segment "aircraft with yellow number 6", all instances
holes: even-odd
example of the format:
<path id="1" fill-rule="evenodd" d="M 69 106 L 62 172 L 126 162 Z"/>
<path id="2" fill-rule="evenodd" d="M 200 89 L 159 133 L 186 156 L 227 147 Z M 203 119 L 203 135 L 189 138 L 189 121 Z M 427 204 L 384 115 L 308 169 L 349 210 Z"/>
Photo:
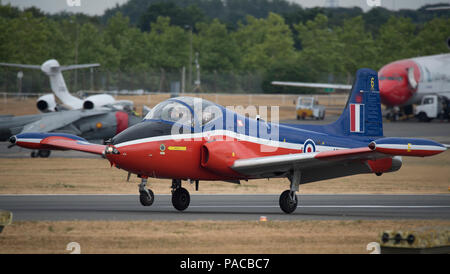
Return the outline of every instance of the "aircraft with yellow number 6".
<path id="1" fill-rule="evenodd" d="M 147 186 L 148 177 L 172 179 L 172 203 L 177 210 L 182 211 L 188 208 L 190 201 L 189 191 L 182 187 L 182 180 L 195 181 L 197 190 L 200 181 L 218 180 L 235 183 L 244 180 L 263 178 L 288 177 L 291 186 L 279 196 L 280 209 L 286 213 L 293 213 L 298 205 L 297 193 L 301 184 L 358 174 L 374 174 L 378 175 L 399 170 L 402 165 L 402 156 L 414 156 L 423 157 L 437 154 L 446 150 L 446 146 L 428 139 L 384 137 L 378 85 L 377 72 L 369 69 L 359 69 L 343 113 L 335 122 L 328 125 L 307 125 L 272 123 L 263 120 L 246 117 L 224 107 L 202 99 L 189 97 L 172 98 L 160 103 L 139 123 L 125 130 L 113 138 L 105 145 L 92 144 L 81 138 L 64 134 L 52 134 L 26 133 L 13 136 L 10 141 L 20 146 L 37 149 L 77 150 L 102 155 L 114 166 L 142 178 L 139 188 L 141 205 L 152 206 L 154 199 L 154 194 Z"/>

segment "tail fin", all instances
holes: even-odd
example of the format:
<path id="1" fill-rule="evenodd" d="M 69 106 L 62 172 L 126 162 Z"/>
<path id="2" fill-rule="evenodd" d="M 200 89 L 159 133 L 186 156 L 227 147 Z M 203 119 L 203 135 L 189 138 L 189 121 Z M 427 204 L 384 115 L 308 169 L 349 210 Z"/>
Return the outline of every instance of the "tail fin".
<path id="1" fill-rule="evenodd" d="M 357 71 L 355 81 L 353 85 L 346 105 L 342 114 L 337 121 L 330 125 L 329 126 L 334 133 L 339 135 L 362 136 L 383 136 L 382 118 L 380 98 L 377 72 L 373 70 L 364 68 Z"/>
<path id="2" fill-rule="evenodd" d="M 81 109 L 83 106 L 83 100 L 80 99 L 70 94 L 66 86 L 62 73 L 62 71 L 67 70 L 83 68 L 94 67 L 99 66 L 99 64 L 74 65 L 70 66 L 60 66 L 57 60 L 51 59 L 42 64 L 41 70 L 48 75 L 50 80 L 51 88 L 55 95 L 60 99 L 63 104 L 68 106 L 74 109 Z"/>

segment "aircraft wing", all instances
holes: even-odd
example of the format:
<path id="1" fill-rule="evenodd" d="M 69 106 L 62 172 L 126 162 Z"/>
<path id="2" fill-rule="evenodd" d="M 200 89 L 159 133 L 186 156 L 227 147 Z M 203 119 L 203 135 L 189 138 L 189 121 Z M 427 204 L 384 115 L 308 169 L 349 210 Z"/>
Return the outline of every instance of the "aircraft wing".
<path id="1" fill-rule="evenodd" d="M 49 132 L 64 127 L 82 118 L 104 114 L 109 111 L 103 110 L 71 110 L 69 111 L 65 111 L 50 113 L 44 116 L 40 119 L 29 124 L 25 125 L 21 133 L 32 132 L 40 132 L 38 133 Z"/>
<path id="2" fill-rule="evenodd" d="M 274 84 L 272 85 L 288 86 L 297 87 L 301 87 L 320 88 L 343 89 L 350 90 L 352 87 L 352 85 L 337 84 L 317 83 L 294 82 L 288 82 L 274 81 L 270 83 Z"/>
<path id="3" fill-rule="evenodd" d="M 321 152 L 288 154 L 253 158 L 241 159 L 236 160 L 231 167 L 231 169 L 241 174 L 251 177 L 257 177 L 261 178 L 281 176 L 285 175 L 294 170 L 299 170 L 302 174 L 302 181 L 304 183 L 362 173 L 380 173 L 398 170 L 403 162 L 399 156 L 426 157 L 441 153 L 447 149 L 445 146 L 434 141 L 430 140 L 414 138 L 403 138 L 385 137 L 373 141 L 366 147 L 325 151 Z"/>
<path id="4" fill-rule="evenodd" d="M 87 141 L 85 139 L 78 136 L 69 134 L 61 133 L 34 133 L 22 133 L 11 137 L 10 142 L 24 148 L 44 150 L 73 150 L 95 154 L 102 155 L 107 145 L 94 144 Z"/>
<path id="5" fill-rule="evenodd" d="M 57 149 L 69 150 L 73 150 L 90 153 L 95 154 L 102 155 L 106 147 L 105 145 L 96 144 L 90 143 L 86 141 L 81 141 L 63 138 L 56 136 L 51 136 L 42 140 L 40 143 L 42 145 L 50 146 Z"/>
<path id="6" fill-rule="evenodd" d="M 331 151 L 308 153 L 301 153 L 262 157 L 236 160 L 230 168 L 239 173 L 250 176 L 256 176 L 260 174 L 282 174 L 294 169 L 298 169 L 302 171 L 317 169 L 321 169 L 326 172 L 327 167 L 338 165 L 343 165 L 350 162 L 360 162 L 366 160 L 375 160 L 381 158 L 385 158 L 389 156 L 375 152 L 368 147 L 360 147 L 362 148 L 346 149 Z"/>

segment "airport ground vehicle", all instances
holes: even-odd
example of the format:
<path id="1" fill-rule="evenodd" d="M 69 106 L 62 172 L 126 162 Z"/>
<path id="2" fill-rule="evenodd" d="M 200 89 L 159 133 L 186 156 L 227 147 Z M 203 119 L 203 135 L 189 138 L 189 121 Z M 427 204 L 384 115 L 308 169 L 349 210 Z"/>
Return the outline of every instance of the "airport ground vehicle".
<path id="1" fill-rule="evenodd" d="M 296 109 L 296 116 L 297 120 L 303 119 L 311 117 L 311 118 L 319 120 L 323 120 L 325 116 L 325 107 L 320 105 L 317 99 L 313 97 L 311 97 L 299 96 L 297 100 Z"/>
<path id="2" fill-rule="evenodd" d="M 421 104 L 416 106 L 413 112 L 420 121 L 427 122 L 437 118 L 444 119 L 448 119 L 450 115 L 450 100 L 443 96 L 435 95 L 427 95 L 422 98 Z"/>

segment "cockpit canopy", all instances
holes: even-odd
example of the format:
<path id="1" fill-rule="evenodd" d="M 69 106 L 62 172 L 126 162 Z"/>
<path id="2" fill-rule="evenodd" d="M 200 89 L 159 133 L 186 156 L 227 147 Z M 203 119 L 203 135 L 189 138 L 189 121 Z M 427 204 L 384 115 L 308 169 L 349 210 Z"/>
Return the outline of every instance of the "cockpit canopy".
<path id="1" fill-rule="evenodd" d="M 162 102 L 157 105 L 145 116 L 144 120 L 155 120 L 192 126 L 199 125 L 203 126 L 211 121 L 223 116 L 221 107 L 209 101 L 200 98 L 186 97 L 175 97 Z"/>

